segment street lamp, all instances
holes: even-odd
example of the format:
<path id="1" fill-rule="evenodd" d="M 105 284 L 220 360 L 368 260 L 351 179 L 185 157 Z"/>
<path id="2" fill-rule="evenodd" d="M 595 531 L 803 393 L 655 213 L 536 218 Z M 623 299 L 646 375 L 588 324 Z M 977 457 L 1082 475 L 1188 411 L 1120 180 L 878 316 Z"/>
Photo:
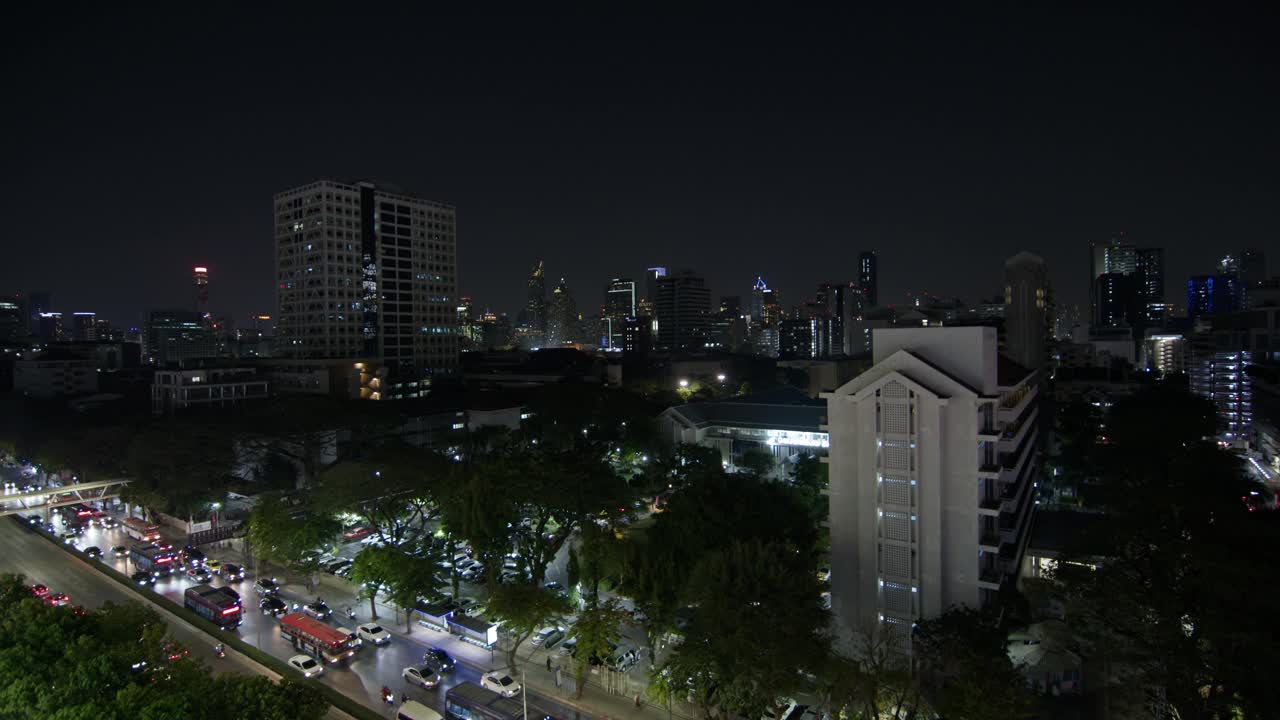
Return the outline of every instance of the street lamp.
<path id="1" fill-rule="evenodd" d="M 690 382 L 686 379 L 680 379 L 678 383 L 679 387 L 683 388 L 687 388 Z"/>

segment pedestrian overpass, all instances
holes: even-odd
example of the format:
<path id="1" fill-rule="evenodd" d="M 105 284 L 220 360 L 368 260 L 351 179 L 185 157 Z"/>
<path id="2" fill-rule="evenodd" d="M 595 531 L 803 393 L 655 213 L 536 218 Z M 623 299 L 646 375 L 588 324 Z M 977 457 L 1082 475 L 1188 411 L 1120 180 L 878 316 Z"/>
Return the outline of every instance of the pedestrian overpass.
<path id="1" fill-rule="evenodd" d="M 50 510 L 56 507 L 117 498 L 123 486 L 129 483 L 129 479 L 111 479 L 48 487 L 30 492 L 6 491 L 0 498 L 0 516 L 16 514 L 24 514 L 38 510 Z"/>

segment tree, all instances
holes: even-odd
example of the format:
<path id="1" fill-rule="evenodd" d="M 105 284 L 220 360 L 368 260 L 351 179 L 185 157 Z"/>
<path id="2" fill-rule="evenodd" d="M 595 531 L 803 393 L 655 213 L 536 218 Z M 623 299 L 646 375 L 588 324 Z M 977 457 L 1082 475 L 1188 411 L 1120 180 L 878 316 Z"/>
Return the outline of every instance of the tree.
<path id="1" fill-rule="evenodd" d="M 348 581 L 357 587 L 357 597 L 369 600 L 371 618 L 378 619 L 375 600 L 380 588 L 390 585 L 397 572 L 395 564 L 404 554 L 394 547 L 370 545 L 363 548 L 357 553 L 347 574 Z"/>
<path id="2" fill-rule="evenodd" d="M 913 641 L 913 655 L 918 658 L 921 680 L 934 709 L 942 716 L 959 720 L 1014 720 L 1033 717 L 1032 701 L 1023 677 L 1013 666 L 1006 649 L 1004 634 L 993 616 L 968 608 L 956 607 L 931 620 L 923 621 L 916 626 Z"/>
<path id="3" fill-rule="evenodd" d="M 332 542 L 341 529 L 341 524 L 330 514 L 290 506 L 278 495 L 264 495 L 260 496 L 248 517 L 248 541 L 257 558 L 276 563 L 295 572 L 307 574 L 309 587 L 314 584 L 314 575 L 318 568 L 318 555 L 314 552 Z"/>
<path id="4" fill-rule="evenodd" d="M 580 563 L 576 547 L 571 546 L 568 551 L 568 555 L 566 563 L 566 575 L 568 586 L 572 592 L 577 587 L 581 580 L 581 572 Z"/>
<path id="5" fill-rule="evenodd" d="M 731 716 L 758 717 L 770 709 L 779 717 L 778 698 L 801 691 L 805 683 L 800 671 L 816 673 L 831 650 L 825 633 L 829 617 L 820 605 L 820 589 L 810 560 L 795 548 L 773 542 L 735 542 L 702 558 L 690 583 L 689 595 L 694 612 L 681 643 L 672 650 L 669 659 L 659 666 L 658 676 L 685 678 L 693 667 L 707 670 L 693 678 L 695 695 L 711 705 L 705 707 Z"/>
<path id="6" fill-rule="evenodd" d="M 579 615 L 573 627 L 573 634 L 577 641 L 576 648 L 572 659 L 575 683 L 575 698 L 580 699 L 583 693 L 586 674 L 590 665 L 603 663 L 609 658 L 612 648 L 616 646 L 621 636 L 621 626 L 628 620 L 628 615 L 614 599 L 598 604 L 590 604 Z"/>
<path id="7" fill-rule="evenodd" d="M 171 421 L 152 426 L 134 436 L 127 446 L 127 465 L 133 480 L 125 489 L 125 494 L 135 501 L 145 501 L 158 504 L 143 507 L 185 517 L 206 516 L 211 502 L 222 502 L 231 477 L 233 455 L 230 437 L 205 424 Z"/>
<path id="8" fill-rule="evenodd" d="M 519 648 L 534 632 L 548 625 L 559 621 L 571 611 L 569 601 L 531 582 L 502 584 L 495 587 L 490 595 L 487 607 L 490 614 L 503 620 L 504 626 L 512 638 L 506 651 L 508 665 L 514 673 Z"/>
<path id="9" fill-rule="evenodd" d="M 758 479 L 767 479 L 772 472 L 776 464 L 774 457 L 770 452 L 756 448 L 751 448 L 745 451 L 737 464 L 746 474 Z"/>
<path id="10" fill-rule="evenodd" d="M 911 670 L 909 657 L 895 635 L 887 631 L 886 625 L 855 629 L 856 650 L 851 658 L 834 652 L 826 657 L 817 675 L 821 694 L 832 717 L 846 717 L 858 720 L 879 720 L 883 717 L 917 717 L 917 709 L 921 703 L 919 683 Z"/>
<path id="11" fill-rule="evenodd" d="M 347 512 L 358 514 L 366 526 L 372 528 L 384 543 L 396 544 L 405 539 L 408 529 L 421 527 L 430 506 L 431 484 L 429 475 L 442 475 L 442 461 L 437 455 L 420 451 L 401 443 L 391 443 L 371 450 L 362 460 L 339 463 L 320 475 L 316 496 L 318 505 L 334 513 Z"/>

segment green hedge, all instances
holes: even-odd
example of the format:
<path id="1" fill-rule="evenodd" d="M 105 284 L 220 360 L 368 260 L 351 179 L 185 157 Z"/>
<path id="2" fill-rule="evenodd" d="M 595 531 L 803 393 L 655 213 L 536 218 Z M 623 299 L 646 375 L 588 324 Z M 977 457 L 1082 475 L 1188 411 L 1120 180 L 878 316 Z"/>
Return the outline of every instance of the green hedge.
<path id="1" fill-rule="evenodd" d="M 286 662 L 266 653 L 235 636 L 227 635 L 214 623 L 188 612 L 185 607 L 149 588 L 142 588 L 114 568 L 100 562 L 87 562 L 90 566 L 131 591 L 144 595 L 153 602 L 160 605 L 202 631 L 260 664 L 269 668 L 283 677 L 293 678 L 297 673 Z M 384 720 L 380 714 L 332 688 L 317 682 L 310 684 L 333 706 L 359 720 Z M 77 551 L 40 529 L 33 529 L 39 535 L 79 560 L 86 560 Z M 26 520 L 18 516 L 13 516 L 25 524 Z"/>

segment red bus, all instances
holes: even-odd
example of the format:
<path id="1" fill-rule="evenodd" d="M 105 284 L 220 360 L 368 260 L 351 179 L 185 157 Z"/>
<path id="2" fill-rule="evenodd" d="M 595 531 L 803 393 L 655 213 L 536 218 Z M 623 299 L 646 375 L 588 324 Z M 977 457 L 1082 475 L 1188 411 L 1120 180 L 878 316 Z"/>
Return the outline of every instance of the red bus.
<path id="1" fill-rule="evenodd" d="M 130 538 L 146 542 L 154 542 L 160 540 L 161 536 L 158 526 L 136 518 L 130 517 L 123 520 L 123 525 Z"/>
<path id="2" fill-rule="evenodd" d="M 291 641 L 295 649 L 308 653 L 329 664 L 334 664 L 354 656 L 354 649 L 351 645 L 350 636 L 334 627 L 300 613 L 295 612 L 283 616 L 280 621 L 281 633 Z"/>

